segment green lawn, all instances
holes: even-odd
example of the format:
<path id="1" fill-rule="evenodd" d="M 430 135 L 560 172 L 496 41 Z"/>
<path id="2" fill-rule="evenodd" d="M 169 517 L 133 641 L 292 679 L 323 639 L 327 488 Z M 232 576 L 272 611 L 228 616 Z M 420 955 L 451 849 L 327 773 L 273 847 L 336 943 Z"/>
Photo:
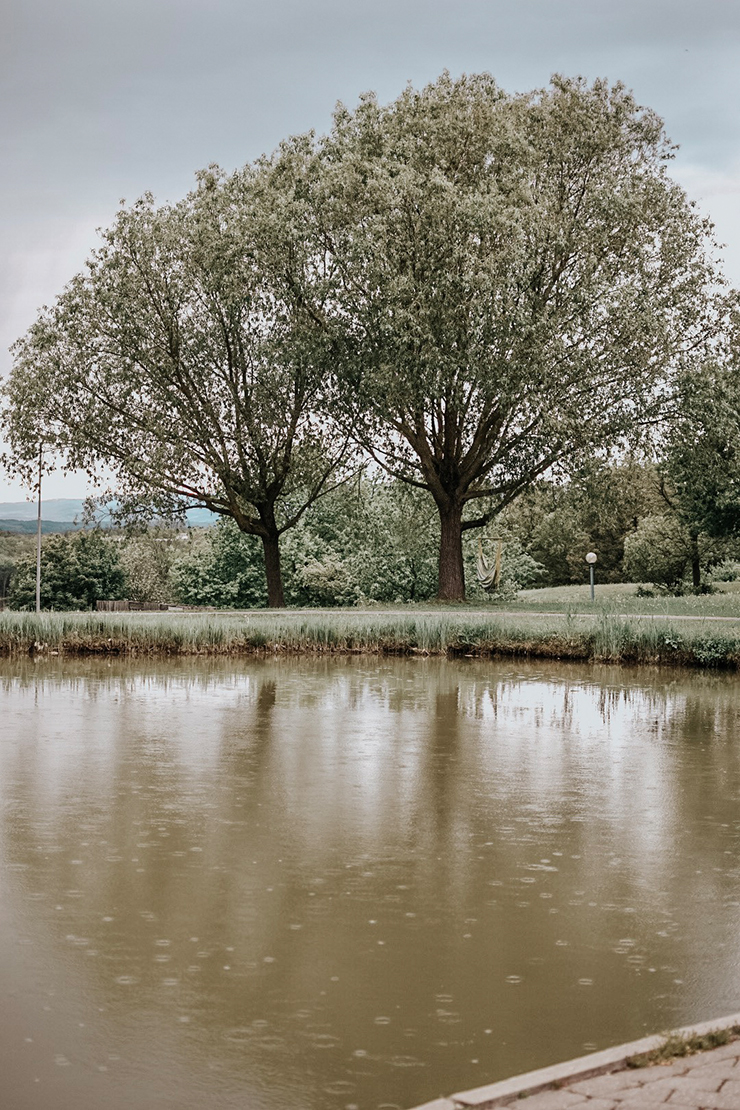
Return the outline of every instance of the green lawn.
<path id="1" fill-rule="evenodd" d="M 700 618 L 723 617 L 740 617 L 740 582 L 719 583 L 717 593 L 705 595 L 640 597 L 636 596 L 638 586 L 634 584 L 609 584 L 596 586 L 594 603 L 590 599 L 589 585 L 579 585 L 525 590 L 520 592 L 516 601 L 501 607 L 511 611 L 543 611 L 580 613 L 595 612 L 618 614 L 640 614 L 664 616 L 684 616 Z"/>

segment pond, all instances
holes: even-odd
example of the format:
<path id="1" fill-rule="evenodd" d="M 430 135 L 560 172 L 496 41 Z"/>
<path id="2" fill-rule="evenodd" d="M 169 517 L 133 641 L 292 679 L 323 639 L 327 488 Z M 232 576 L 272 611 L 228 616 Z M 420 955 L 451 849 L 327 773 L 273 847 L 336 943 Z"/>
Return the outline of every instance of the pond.
<path id="1" fill-rule="evenodd" d="M 203 1110 L 372 1110 L 404 1107 L 649 1033 L 740 1009 L 740 702 L 735 676 L 569 665 L 361 658 L 146 662 L 46 659 L 1 664 L 0 736 L 0 1070 L 8 1110 Z"/>

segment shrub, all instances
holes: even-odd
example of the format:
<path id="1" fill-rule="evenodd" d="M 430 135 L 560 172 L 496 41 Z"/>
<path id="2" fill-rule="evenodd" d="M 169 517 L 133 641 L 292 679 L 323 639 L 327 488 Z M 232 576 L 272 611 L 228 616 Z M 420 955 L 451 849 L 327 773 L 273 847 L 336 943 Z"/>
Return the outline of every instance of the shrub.
<path id="1" fill-rule="evenodd" d="M 43 609 L 68 610 L 92 609 L 98 600 L 121 598 L 125 596 L 125 577 L 116 543 L 112 538 L 99 531 L 48 535 L 43 541 L 41 562 L 41 605 Z M 18 562 L 9 597 L 10 608 L 30 610 L 35 608 L 36 581 L 36 560 L 34 555 L 27 555 Z"/>
<path id="2" fill-rule="evenodd" d="M 640 521 L 636 530 L 625 539 L 624 569 L 629 579 L 638 582 L 649 582 L 679 593 L 692 557 L 692 545 L 688 532 L 676 518 L 665 516 L 647 516 Z"/>

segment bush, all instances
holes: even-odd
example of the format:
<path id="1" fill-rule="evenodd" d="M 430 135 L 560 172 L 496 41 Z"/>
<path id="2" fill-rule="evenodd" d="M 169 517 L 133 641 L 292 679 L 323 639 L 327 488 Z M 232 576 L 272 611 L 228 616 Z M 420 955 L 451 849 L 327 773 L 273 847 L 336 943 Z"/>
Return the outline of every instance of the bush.
<path id="1" fill-rule="evenodd" d="M 711 576 L 714 581 L 727 582 L 733 582 L 740 579 L 740 562 L 733 559 L 725 559 L 713 568 Z"/>
<path id="2" fill-rule="evenodd" d="M 173 565 L 170 576 L 171 587 L 177 599 L 187 605 L 242 608 L 265 607 L 267 602 L 262 546 L 259 538 L 241 533 L 233 521 L 223 519 L 209 529 L 195 532 L 189 548 Z"/>
<path id="3" fill-rule="evenodd" d="M 44 537 L 41 561 L 41 605 L 43 609 L 68 610 L 81 610 L 94 608 L 96 601 L 106 599 L 119 599 L 125 596 L 125 578 L 116 542 L 110 537 L 98 531 L 55 534 Z M 36 560 L 34 555 L 27 555 L 18 562 L 12 582 L 9 598 L 10 608 L 30 610 L 35 609 L 36 581 Z"/>
<path id="4" fill-rule="evenodd" d="M 690 537 L 684 526 L 675 517 L 661 516 L 648 516 L 639 522 L 636 531 L 626 537 L 624 547 L 624 569 L 629 581 L 648 582 L 675 592 L 681 592 L 683 582 L 692 560 L 692 546 Z"/>
<path id="5" fill-rule="evenodd" d="M 166 602 L 172 599 L 172 590 L 170 576 L 173 564 L 173 553 L 175 549 L 175 534 L 169 533 L 163 529 L 152 529 L 140 534 L 127 537 L 120 545 L 120 558 L 126 581 L 126 596 L 133 601 L 142 602 Z"/>

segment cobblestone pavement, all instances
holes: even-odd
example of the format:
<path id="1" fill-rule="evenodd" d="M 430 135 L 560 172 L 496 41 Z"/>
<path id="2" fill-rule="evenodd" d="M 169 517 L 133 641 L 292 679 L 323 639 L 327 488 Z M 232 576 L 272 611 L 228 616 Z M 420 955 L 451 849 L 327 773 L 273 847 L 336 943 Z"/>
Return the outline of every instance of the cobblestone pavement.
<path id="1" fill-rule="evenodd" d="M 637 1069 L 626 1069 L 564 1085 L 557 1090 L 548 1090 L 502 1104 L 517 1110 L 569 1110 L 573 1107 L 591 1110 L 667 1110 L 674 1107 L 678 1110 L 740 1110 L 740 1039 L 729 1044 L 666 1064 Z"/>

